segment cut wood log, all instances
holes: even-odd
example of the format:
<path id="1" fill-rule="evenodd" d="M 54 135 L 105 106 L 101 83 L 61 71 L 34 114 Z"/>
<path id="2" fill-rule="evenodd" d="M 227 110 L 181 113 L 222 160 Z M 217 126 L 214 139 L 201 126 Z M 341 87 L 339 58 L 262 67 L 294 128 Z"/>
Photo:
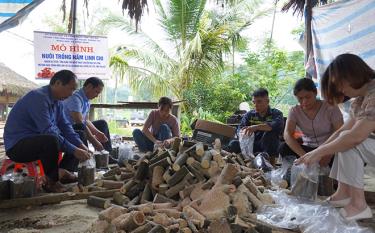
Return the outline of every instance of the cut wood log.
<path id="1" fill-rule="evenodd" d="M 150 158 L 150 162 L 149 160 L 150 164 L 152 164 L 157 163 L 157 162 L 166 158 L 170 156 L 168 151 L 164 151 L 162 152 L 151 159 Z"/>
<path id="2" fill-rule="evenodd" d="M 221 142 L 219 138 L 216 138 L 214 142 L 214 148 L 213 146 L 214 150 L 215 150 L 219 152 L 221 151 Z"/>
<path id="3" fill-rule="evenodd" d="M 215 185 L 218 184 L 232 184 L 232 182 L 234 178 L 238 172 L 237 167 L 232 164 L 227 164 L 222 171 Z"/>
<path id="4" fill-rule="evenodd" d="M 185 206 L 183 209 L 183 213 L 186 213 L 187 215 L 190 219 L 194 219 L 198 221 L 199 223 L 199 227 L 202 229 L 205 223 L 206 218 L 196 210 L 190 206 Z"/>
<path id="5" fill-rule="evenodd" d="M 190 165 L 187 165 L 188 170 L 195 176 L 193 177 L 196 177 L 199 182 L 204 181 L 205 179 L 204 175 L 199 171 Z"/>
<path id="6" fill-rule="evenodd" d="M 154 226 L 150 223 L 146 223 L 145 225 L 141 226 L 140 226 L 134 230 L 130 232 L 133 233 L 146 233 L 150 232 L 153 227 Z"/>
<path id="7" fill-rule="evenodd" d="M 174 174 L 172 176 L 168 181 L 167 184 L 171 187 L 176 184 L 184 178 L 189 172 L 189 170 L 185 167 L 187 166 L 183 166 L 181 169 Z"/>
<path id="8" fill-rule="evenodd" d="M 112 190 L 98 191 L 93 192 L 83 193 L 71 193 L 73 192 L 62 193 L 50 194 L 28 198 L 22 198 L 7 200 L 2 200 L 0 203 L 0 209 L 14 208 L 21 207 L 30 206 L 34 206 L 50 204 L 56 204 L 64 201 L 75 200 L 86 199 L 90 196 L 96 196 L 105 198 L 112 197 L 115 192 L 119 191 L 119 189 Z"/>
<path id="9" fill-rule="evenodd" d="M 145 218 L 144 214 L 140 211 L 133 211 L 128 215 L 121 221 L 121 225 L 120 229 L 122 229 L 126 231 L 127 232 L 129 232 L 144 224 L 145 222 Z"/>
<path id="10" fill-rule="evenodd" d="M 173 224 L 173 220 L 164 213 L 155 213 L 152 217 L 152 221 L 156 223 L 166 227 L 172 224 Z"/>
<path id="11" fill-rule="evenodd" d="M 125 184 L 121 181 L 105 180 L 98 180 L 97 183 L 98 186 L 101 187 L 108 189 L 119 189 Z"/>
<path id="12" fill-rule="evenodd" d="M 176 201 L 169 198 L 158 193 L 157 193 L 154 198 L 153 203 L 169 203 L 167 202 L 174 204 L 172 205 L 177 205 L 178 203 Z"/>
<path id="13" fill-rule="evenodd" d="M 221 169 L 220 169 L 217 162 L 215 161 L 211 161 L 210 163 L 210 167 L 207 169 L 203 169 L 208 171 L 206 172 L 208 173 L 210 177 L 214 177 L 218 175 L 223 170 Z"/>
<path id="14" fill-rule="evenodd" d="M 149 168 L 152 169 L 156 166 L 161 166 L 165 168 L 166 168 L 172 164 L 172 162 L 170 158 L 168 157 L 165 158 L 154 163 L 149 165 Z"/>
<path id="15" fill-rule="evenodd" d="M 208 171 L 208 169 L 203 169 L 201 165 L 198 161 L 194 160 L 189 164 L 189 165 L 197 170 L 204 175 L 204 177 L 208 178 L 207 179 L 211 178 L 211 176 Z"/>
<path id="16" fill-rule="evenodd" d="M 128 212 L 126 208 L 118 206 L 112 206 L 104 210 L 99 213 L 99 220 L 104 220 L 108 222 L 112 222 L 111 221 L 119 216 Z"/>
<path id="17" fill-rule="evenodd" d="M 181 144 L 181 140 L 182 142 L 181 138 L 177 137 L 176 137 L 173 142 L 172 145 L 171 149 L 176 153 L 180 152 L 179 151 L 180 146 Z"/>
<path id="18" fill-rule="evenodd" d="M 153 198 L 151 190 L 149 183 L 145 183 L 147 184 L 144 187 L 144 189 L 141 196 L 140 203 L 143 204 L 147 202 L 152 201 Z"/>
<path id="19" fill-rule="evenodd" d="M 132 179 L 130 180 L 123 185 L 120 189 L 120 192 L 125 195 L 126 195 L 128 191 L 129 191 L 131 187 L 132 187 L 137 183 Z"/>
<path id="20" fill-rule="evenodd" d="M 195 187 L 195 183 L 194 185 L 190 185 L 186 187 L 182 190 L 179 193 L 179 195 L 181 199 L 185 199 L 185 198 L 190 196 L 191 193 Z"/>
<path id="21" fill-rule="evenodd" d="M 121 169 L 120 167 L 116 167 L 112 169 L 103 174 L 103 177 L 107 177 L 116 175 L 120 175 L 121 173 Z"/>
<path id="22" fill-rule="evenodd" d="M 196 144 L 196 154 L 199 156 L 203 156 L 204 154 L 204 150 L 205 152 L 204 148 L 203 143 L 199 142 Z"/>
<path id="23" fill-rule="evenodd" d="M 169 189 L 169 185 L 164 183 L 163 183 L 159 185 L 159 192 L 157 193 L 162 194 L 163 194 L 163 196 L 168 189 Z"/>
<path id="24" fill-rule="evenodd" d="M 223 219 L 217 220 L 212 221 L 209 226 L 208 231 L 210 233 L 232 233 L 230 226 L 230 225 L 226 219 L 224 217 Z"/>
<path id="25" fill-rule="evenodd" d="M 134 173 L 132 172 L 124 172 L 119 175 L 115 175 L 116 180 L 121 181 L 132 178 L 133 176 L 134 178 Z"/>
<path id="26" fill-rule="evenodd" d="M 159 166 L 155 166 L 157 167 L 154 167 L 153 172 L 151 184 L 151 186 L 154 190 L 158 190 L 160 184 L 163 183 L 163 176 L 164 172 L 165 172 L 163 167 Z"/>
<path id="27" fill-rule="evenodd" d="M 241 177 L 237 175 L 238 176 L 235 176 L 232 183 L 237 187 L 241 185 L 243 183 Z"/>
<path id="28" fill-rule="evenodd" d="M 117 205 L 118 205 L 122 206 L 126 204 L 131 200 L 126 196 L 124 195 L 120 192 L 115 192 L 113 195 L 113 202 Z"/>
<path id="29" fill-rule="evenodd" d="M 173 186 L 166 191 L 165 194 L 167 197 L 171 198 L 178 194 L 179 192 L 180 191 L 184 189 L 187 184 L 188 186 L 188 182 L 184 179 L 183 180 Z"/>
<path id="30" fill-rule="evenodd" d="M 145 159 L 140 162 L 138 167 L 136 171 L 134 176 L 134 180 L 139 182 L 144 180 L 148 174 L 149 165 L 149 161 L 146 159 Z"/>
<path id="31" fill-rule="evenodd" d="M 126 196 L 127 196 L 131 199 L 135 198 L 133 197 L 140 196 L 141 198 L 142 193 L 140 193 L 144 190 L 145 186 L 145 183 L 143 182 L 139 183 L 137 183 L 129 189 L 130 190 L 126 192 Z"/>
<path id="32" fill-rule="evenodd" d="M 130 205 L 124 207 L 127 208 L 129 212 L 134 211 L 140 211 L 147 215 L 152 214 L 154 209 L 153 205 L 155 204 L 151 203 L 146 203 L 144 204 L 135 205 L 129 206 Z"/>
<path id="33" fill-rule="evenodd" d="M 103 177 L 102 180 L 111 180 L 116 181 L 117 180 L 116 175 L 112 175 L 114 176 Z"/>
<path id="34" fill-rule="evenodd" d="M 162 226 L 158 224 L 154 226 L 149 232 L 150 233 L 166 233 L 166 229 Z"/>
<path id="35" fill-rule="evenodd" d="M 181 228 L 180 231 L 182 233 L 192 233 L 192 230 L 188 227 L 183 227 L 185 228 Z"/>
<path id="36" fill-rule="evenodd" d="M 163 180 L 166 182 L 168 182 L 172 176 L 172 174 L 170 173 L 172 173 L 171 169 L 165 169 L 165 172 L 163 174 Z"/>
<path id="37" fill-rule="evenodd" d="M 96 207 L 100 208 L 105 209 L 111 206 L 110 201 L 110 200 L 104 198 L 93 196 L 89 196 L 87 200 L 87 204 L 90 206 Z"/>
<path id="38" fill-rule="evenodd" d="M 210 163 L 212 159 L 212 155 L 209 151 L 205 151 L 201 161 L 201 164 L 202 168 L 207 169 L 210 167 Z"/>
<path id="39" fill-rule="evenodd" d="M 192 230 L 192 232 L 197 233 L 198 233 L 198 231 L 196 227 L 190 218 L 187 213 L 182 212 L 181 214 L 181 218 L 185 220 L 186 220 L 187 223 L 189 228 Z"/>
<path id="40" fill-rule="evenodd" d="M 163 213 L 167 215 L 168 217 L 176 219 L 180 218 L 181 214 L 181 212 L 175 209 L 155 209 L 154 212 L 159 213 Z"/>
<path id="41" fill-rule="evenodd" d="M 138 196 L 136 196 L 132 199 L 131 200 L 128 204 L 129 206 L 138 205 L 141 197 L 140 196 L 139 194 Z"/>
<path id="42" fill-rule="evenodd" d="M 188 154 L 186 153 L 181 153 L 183 154 L 179 154 L 177 158 L 176 159 L 176 160 L 172 166 L 173 170 L 177 172 L 178 171 L 180 170 L 182 166 L 184 166 L 188 158 Z"/>

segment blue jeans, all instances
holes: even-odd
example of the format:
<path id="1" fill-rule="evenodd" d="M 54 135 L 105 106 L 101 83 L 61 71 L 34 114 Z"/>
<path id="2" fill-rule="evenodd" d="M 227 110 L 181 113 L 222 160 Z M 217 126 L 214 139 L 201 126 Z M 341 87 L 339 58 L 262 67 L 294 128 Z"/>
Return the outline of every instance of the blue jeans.
<path id="1" fill-rule="evenodd" d="M 153 151 L 154 147 L 154 143 L 149 139 L 147 137 L 140 129 L 135 129 L 132 134 L 135 142 L 137 145 L 140 151 L 145 152 L 149 151 Z M 155 135 L 155 138 L 160 141 L 164 141 L 164 140 L 172 138 L 172 133 L 170 127 L 166 124 L 162 124 L 157 135 Z"/>

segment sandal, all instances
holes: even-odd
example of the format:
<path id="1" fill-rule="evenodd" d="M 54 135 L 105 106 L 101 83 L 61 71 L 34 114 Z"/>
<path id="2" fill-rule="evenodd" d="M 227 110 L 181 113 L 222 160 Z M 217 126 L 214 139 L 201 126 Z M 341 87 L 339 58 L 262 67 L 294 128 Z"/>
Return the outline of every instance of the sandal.
<path id="1" fill-rule="evenodd" d="M 66 192 L 68 191 L 66 187 L 58 181 L 56 182 L 54 182 L 50 180 L 48 180 L 46 184 L 43 187 L 43 188 L 46 192 L 55 193 L 61 193 Z"/>

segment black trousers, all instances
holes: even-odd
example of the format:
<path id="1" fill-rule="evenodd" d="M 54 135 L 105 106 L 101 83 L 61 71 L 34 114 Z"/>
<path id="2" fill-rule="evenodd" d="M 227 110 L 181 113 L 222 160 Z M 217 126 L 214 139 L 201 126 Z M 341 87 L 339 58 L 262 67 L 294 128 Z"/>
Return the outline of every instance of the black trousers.
<path id="1" fill-rule="evenodd" d="M 19 142 L 6 152 L 8 156 L 12 161 L 22 163 L 30 162 L 38 160 L 41 160 L 46 176 L 50 179 L 54 181 L 58 181 L 58 156 L 60 148 L 58 140 L 56 136 L 50 135 L 39 135 L 35 136 L 22 139 Z"/>
<path id="2" fill-rule="evenodd" d="M 63 158 L 61 162 L 60 163 L 60 168 L 63 168 L 69 171 L 73 172 L 77 171 L 79 161 L 78 160 L 73 154 L 65 153 Z M 104 120 L 98 120 L 92 122 L 95 127 L 100 131 L 104 133 L 108 139 L 107 143 L 103 143 L 103 145 L 104 149 L 110 152 L 112 151 L 112 146 L 110 138 L 109 130 L 107 122 Z M 84 128 L 85 126 L 82 124 L 75 124 L 74 123 L 73 128 L 77 134 L 78 133 L 83 143 L 84 143 L 87 147 L 88 143 L 86 135 Z"/>

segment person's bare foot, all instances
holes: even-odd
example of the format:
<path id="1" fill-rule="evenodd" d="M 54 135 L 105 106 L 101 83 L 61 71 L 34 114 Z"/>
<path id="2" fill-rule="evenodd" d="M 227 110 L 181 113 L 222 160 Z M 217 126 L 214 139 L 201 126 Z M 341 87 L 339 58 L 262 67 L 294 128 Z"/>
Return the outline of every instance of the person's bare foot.
<path id="1" fill-rule="evenodd" d="M 66 192 L 68 191 L 66 187 L 58 181 L 56 181 L 56 182 L 49 179 L 46 180 L 48 181 L 44 184 L 43 188 L 46 192 L 57 193 L 61 193 Z"/>
<path id="2" fill-rule="evenodd" d="M 65 184 L 77 182 L 77 176 L 76 176 L 72 173 L 68 171 L 65 169 L 60 168 L 59 171 L 59 181 L 63 184 Z"/>

